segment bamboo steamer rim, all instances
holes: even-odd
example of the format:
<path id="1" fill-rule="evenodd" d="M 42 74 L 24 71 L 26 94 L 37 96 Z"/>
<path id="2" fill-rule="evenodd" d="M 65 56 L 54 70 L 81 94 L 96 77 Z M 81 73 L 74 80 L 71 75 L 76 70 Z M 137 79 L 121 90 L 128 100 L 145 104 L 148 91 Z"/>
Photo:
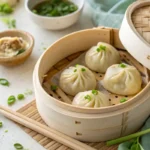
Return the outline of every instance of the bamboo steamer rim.
<path id="1" fill-rule="evenodd" d="M 130 100 L 123 103 L 121 103 L 117 105 L 107 107 L 93 108 L 89 108 L 79 107 L 69 104 L 63 102 L 51 96 L 46 92 L 42 86 L 42 83 L 40 83 L 40 71 L 39 71 L 44 60 L 44 56 L 51 51 L 53 51 L 53 47 L 58 44 L 62 41 L 67 39 L 75 35 L 80 34 L 84 32 L 99 30 L 103 30 L 104 31 L 106 29 L 102 29 L 95 28 L 91 29 L 88 29 L 80 31 L 75 32 L 65 36 L 60 39 L 53 44 L 49 47 L 48 48 L 41 56 L 36 65 L 33 76 L 34 86 L 34 87 L 38 87 L 38 88 L 42 94 L 46 95 L 47 98 L 51 98 L 53 100 L 52 103 L 54 105 L 66 110 L 74 112 L 89 114 L 109 113 L 112 112 L 117 111 L 121 109 L 122 109 L 125 111 L 129 108 L 127 107 L 132 105 L 134 107 L 138 105 L 139 103 L 144 102 L 142 98 L 139 97 L 141 96 L 150 96 L 150 94 L 148 94 L 148 92 L 150 88 L 150 82 L 138 93 L 132 98 Z M 43 102 L 44 104 L 44 100 L 43 98 Z M 51 69 L 50 67 L 49 69 Z"/>

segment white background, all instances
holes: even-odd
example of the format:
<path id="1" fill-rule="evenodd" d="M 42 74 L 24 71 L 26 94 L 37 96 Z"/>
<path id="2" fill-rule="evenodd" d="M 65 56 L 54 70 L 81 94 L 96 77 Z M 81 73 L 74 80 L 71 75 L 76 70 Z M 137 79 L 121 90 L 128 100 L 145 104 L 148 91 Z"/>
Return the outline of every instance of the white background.
<path id="1" fill-rule="evenodd" d="M 32 78 L 32 73 L 36 62 L 40 56 L 44 51 L 44 47 L 47 47 L 61 37 L 67 34 L 75 31 L 93 27 L 93 22 L 92 24 L 91 16 L 92 12 L 88 4 L 85 4 L 85 6 L 82 14 L 79 20 L 76 24 L 69 28 L 64 30 L 58 31 L 50 31 L 43 29 L 42 29 L 33 23 L 30 19 L 24 7 L 24 0 L 20 0 L 19 4 L 18 4 L 12 17 L 16 19 L 17 21 L 17 29 L 25 30 L 33 35 L 35 39 L 35 46 L 32 54 L 30 58 L 22 65 L 15 67 L 6 67 L 0 66 L 0 78 L 4 78 L 8 79 L 11 83 L 9 87 L 0 86 L 0 105 L 3 105 L 8 107 L 11 109 L 16 110 L 22 107 L 34 99 L 34 94 L 30 95 L 31 96 L 26 97 L 26 99 L 22 101 L 17 101 L 13 106 L 9 107 L 7 104 L 7 98 L 11 95 L 16 95 L 20 93 L 24 93 L 27 89 L 32 89 L 33 91 Z M 28 135 L 20 128 L 12 122 L 0 115 L 0 121 L 2 121 L 4 125 L 3 128 L 0 128 L 0 150 L 15 150 L 13 146 L 14 143 L 21 143 L 24 147 L 25 148 L 29 150 L 45 150 L 41 146 Z M 7 30 L 7 26 L 0 22 L 0 31 L 2 31 Z M 8 130 L 7 134 L 4 130 Z"/>

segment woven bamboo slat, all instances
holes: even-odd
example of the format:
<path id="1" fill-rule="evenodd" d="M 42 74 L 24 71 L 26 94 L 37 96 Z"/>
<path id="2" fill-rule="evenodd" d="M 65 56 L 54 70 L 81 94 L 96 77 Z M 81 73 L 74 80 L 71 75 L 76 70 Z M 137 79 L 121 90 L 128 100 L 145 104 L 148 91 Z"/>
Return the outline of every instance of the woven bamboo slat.
<path id="1" fill-rule="evenodd" d="M 20 126 L 22 129 L 34 139 L 41 145 L 46 149 L 49 150 L 71 150 L 71 149 L 57 142 L 52 139 L 46 137 L 38 133 L 27 128 L 23 126 Z M 32 119 L 45 125 L 46 127 L 46 125 L 40 116 L 36 107 L 36 105 L 35 101 L 32 101 L 32 102 L 23 107 L 16 112 L 18 112 Z M 102 142 L 98 143 L 85 143 L 91 146 L 92 147 L 96 148 L 98 150 L 116 150 L 118 146 L 116 145 L 117 146 L 107 147 L 105 143 L 106 142 Z"/>
<path id="2" fill-rule="evenodd" d="M 150 43 L 150 6 L 143 6 L 145 7 L 141 7 L 135 10 L 132 15 L 132 20 L 135 27 L 140 35 L 149 43 Z"/>

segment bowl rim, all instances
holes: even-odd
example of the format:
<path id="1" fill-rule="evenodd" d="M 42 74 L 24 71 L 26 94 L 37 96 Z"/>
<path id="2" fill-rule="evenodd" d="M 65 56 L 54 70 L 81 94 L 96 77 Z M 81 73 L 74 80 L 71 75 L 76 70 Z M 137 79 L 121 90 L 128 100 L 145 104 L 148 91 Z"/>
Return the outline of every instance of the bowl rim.
<path id="1" fill-rule="evenodd" d="M 15 34 L 19 33 L 23 34 L 30 39 L 30 43 L 29 47 L 25 50 L 26 51 L 16 56 L 10 57 L 0 57 L 0 61 L 2 62 L 3 61 L 4 62 L 13 61 L 19 58 L 19 59 L 25 57 L 27 57 L 25 56 L 29 54 L 27 53 L 29 53 L 33 50 L 34 42 L 34 37 L 28 32 L 21 30 L 15 29 L 12 29 L 8 30 L 0 32 L 0 36 L 2 34 L 8 33 L 6 34 L 13 33 L 17 33 Z M 18 37 L 17 34 L 16 37 Z M 5 37 L 7 36 L 2 36 Z"/>
<path id="2" fill-rule="evenodd" d="M 38 90 L 39 90 L 48 97 L 54 100 L 55 105 L 61 108 L 65 108 L 69 111 L 80 113 L 95 114 L 104 113 L 108 113 L 121 110 L 128 110 L 129 108 L 129 107 L 133 106 L 132 108 L 138 105 L 144 101 L 146 100 L 138 97 L 145 95 L 143 96 L 150 96 L 149 92 L 148 92 L 150 88 L 150 82 L 139 92 L 133 97 L 130 100 L 123 103 L 117 104 L 119 105 L 114 105 L 107 107 L 93 108 L 89 108 L 76 106 L 60 101 L 57 99 L 51 96 L 45 91 L 40 82 L 39 73 L 40 65 L 43 58 L 48 52 L 52 51 L 52 49 L 51 48 L 62 40 L 63 40 L 72 36 L 76 34 L 82 33 L 86 31 L 93 30 L 98 30 L 94 28 L 92 29 L 87 29 L 75 32 L 72 33 L 65 36 L 61 38 L 55 42 L 49 47 L 47 49 L 41 56 L 37 62 L 37 63 L 34 70 L 33 77 L 33 81 L 36 86 L 37 84 Z M 102 30 L 104 30 L 103 28 Z M 43 102 L 44 104 L 44 101 Z"/>
<path id="3" fill-rule="evenodd" d="M 79 0 L 82 1 L 82 2 L 79 8 L 78 7 L 78 11 L 77 9 L 76 11 L 64 16 L 58 16 L 54 17 L 44 16 L 38 15 L 32 12 L 28 5 L 28 2 L 31 0 L 26 0 L 25 5 L 25 9 L 32 15 L 39 18 L 52 19 L 60 19 L 69 17 L 78 13 L 82 10 L 84 6 L 85 0 Z"/>

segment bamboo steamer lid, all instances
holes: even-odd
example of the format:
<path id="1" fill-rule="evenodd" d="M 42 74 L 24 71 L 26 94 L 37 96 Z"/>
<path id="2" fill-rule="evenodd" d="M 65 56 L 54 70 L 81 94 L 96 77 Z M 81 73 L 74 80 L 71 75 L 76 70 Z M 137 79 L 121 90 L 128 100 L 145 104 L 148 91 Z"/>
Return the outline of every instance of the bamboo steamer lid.
<path id="1" fill-rule="evenodd" d="M 144 0 L 146 1 L 137 1 L 130 5 L 125 14 L 121 28 L 119 33 L 120 39 L 122 43 L 129 53 L 137 60 L 143 65 L 149 69 L 150 69 L 150 1 L 148 0 Z"/>

